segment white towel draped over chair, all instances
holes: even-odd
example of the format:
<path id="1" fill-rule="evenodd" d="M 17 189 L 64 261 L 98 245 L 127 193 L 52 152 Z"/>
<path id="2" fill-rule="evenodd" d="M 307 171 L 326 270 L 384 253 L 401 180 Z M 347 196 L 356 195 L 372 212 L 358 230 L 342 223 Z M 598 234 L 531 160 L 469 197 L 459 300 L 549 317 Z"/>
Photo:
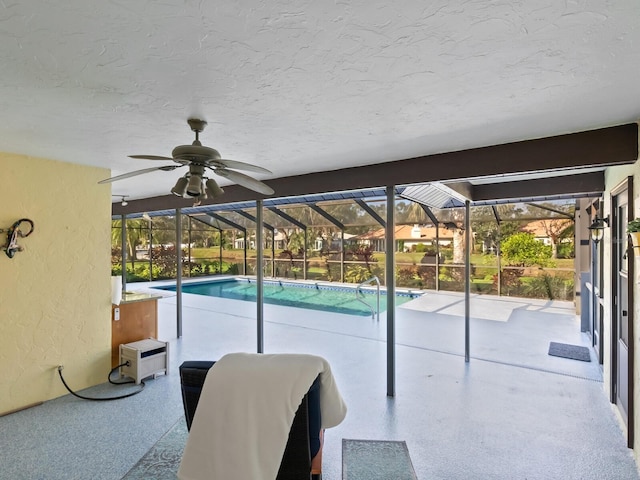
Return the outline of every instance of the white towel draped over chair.
<path id="1" fill-rule="evenodd" d="M 320 376 L 320 407 L 322 418 L 322 428 L 330 428 L 342 422 L 346 414 L 346 406 L 339 392 L 328 363 L 323 357 L 301 354 L 262 354 L 234 353 L 223 356 L 208 372 L 198 404 L 178 474 L 180 480 L 274 480 L 277 475 L 293 420 L 299 405 L 316 377 Z"/>

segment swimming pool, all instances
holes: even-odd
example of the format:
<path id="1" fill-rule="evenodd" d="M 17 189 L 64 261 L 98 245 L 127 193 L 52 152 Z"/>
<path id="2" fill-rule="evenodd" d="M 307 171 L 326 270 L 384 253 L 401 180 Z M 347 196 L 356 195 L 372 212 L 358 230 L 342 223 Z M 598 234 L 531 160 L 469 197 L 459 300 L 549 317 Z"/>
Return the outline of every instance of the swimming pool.
<path id="1" fill-rule="evenodd" d="M 377 304 L 375 289 L 361 289 L 366 305 L 356 299 L 355 286 L 351 288 L 338 286 L 274 281 L 265 281 L 263 289 L 264 303 L 355 315 L 368 316 L 372 315 L 370 305 L 375 311 Z M 255 302 L 257 287 L 255 280 L 245 279 L 233 279 L 229 280 L 219 280 L 182 284 L 183 293 L 196 294 L 238 300 Z M 421 295 L 417 293 L 396 292 L 395 305 L 400 305 Z M 387 300 L 386 291 L 380 290 L 380 311 L 386 311 Z M 176 285 L 156 287 L 166 290 L 176 291 Z"/>

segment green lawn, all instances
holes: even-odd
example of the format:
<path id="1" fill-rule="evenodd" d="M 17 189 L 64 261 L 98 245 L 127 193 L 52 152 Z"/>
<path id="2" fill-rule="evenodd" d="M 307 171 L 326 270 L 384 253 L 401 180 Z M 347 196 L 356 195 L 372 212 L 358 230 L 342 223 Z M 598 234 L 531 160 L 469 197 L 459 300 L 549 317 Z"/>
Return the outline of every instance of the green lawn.
<path id="1" fill-rule="evenodd" d="M 397 264 L 420 264 L 425 253 L 405 252 L 399 252 L 395 254 L 395 259 Z M 205 258 L 210 259 L 219 259 L 220 251 L 218 247 L 211 247 L 209 248 L 192 248 L 191 251 L 192 258 L 197 259 Z M 471 264 L 477 266 L 497 266 L 497 259 L 494 255 L 471 254 Z M 242 261 L 244 257 L 244 251 L 240 249 L 223 249 L 222 254 L 225 260 L 235 259 L 238 261 Z M 574 259 L 555 259 L 555 268 L 563 268 L 574 269 Z M 386 256 L 384 253 L 375 253 L 374 257 L 379 265 L 384 265 Z M 323 258 L 318 255 L 310 255 L 306 260 L 317 263 L 324 262 Z M 256 258 L 256 250 L 247 250 L 247 258 Z M 267 249 L 264 253 L 266 258 L 270 258 L 271 250 Z M 277 258 L 282 251 L 277 249 L 275 252 Z M 451 262 L 445 259 L 446 264 Z"/>

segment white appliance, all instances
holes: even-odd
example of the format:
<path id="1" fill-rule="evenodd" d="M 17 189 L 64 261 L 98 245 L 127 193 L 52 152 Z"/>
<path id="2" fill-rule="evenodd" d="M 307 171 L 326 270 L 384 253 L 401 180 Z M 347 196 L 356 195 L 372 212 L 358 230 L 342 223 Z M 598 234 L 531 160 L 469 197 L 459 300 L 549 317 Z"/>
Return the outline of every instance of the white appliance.
<path id="1" fill-rule="evenodd" d="M 136 384 L 140 384 L 141 380 L 153 375 L 155 380 L 157 373 L 169 374 L 169 343 L 150 338 L 126 344 L 120 344 L 120 364 L 130 363 L 119 368 L 121 376 L 128 376 L 134 379 Z"/>

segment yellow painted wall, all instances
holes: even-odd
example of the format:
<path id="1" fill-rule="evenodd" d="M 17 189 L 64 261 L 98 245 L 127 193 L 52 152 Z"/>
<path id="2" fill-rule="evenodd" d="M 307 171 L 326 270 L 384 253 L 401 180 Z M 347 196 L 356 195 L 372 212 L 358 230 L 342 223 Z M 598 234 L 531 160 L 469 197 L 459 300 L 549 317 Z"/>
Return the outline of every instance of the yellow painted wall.
<path id="1" fill-rule="evenodd" d="M 36 230 L 29 236 L 18 241 L 25 248 L 11 259 L 0 251 L 0 393 L 0 413 L 6 412 L 60 396 L 67 393 L 57 374 L 57 365 L 63 364 L 65 379 L 75 391 L 105 382 L 110 369 L 111 320 L 110 281 L 110 238 L 111 192 L 108 186 L 96 184 L 99 180 L 109 176 L 109 170 L 11 154 L 0 153 L 0 228 L 5 230 L 19 218 L 28 217 L 34 221 Z M 6 232 L 0 238 L 0 244 L 5 244 Z"/>

